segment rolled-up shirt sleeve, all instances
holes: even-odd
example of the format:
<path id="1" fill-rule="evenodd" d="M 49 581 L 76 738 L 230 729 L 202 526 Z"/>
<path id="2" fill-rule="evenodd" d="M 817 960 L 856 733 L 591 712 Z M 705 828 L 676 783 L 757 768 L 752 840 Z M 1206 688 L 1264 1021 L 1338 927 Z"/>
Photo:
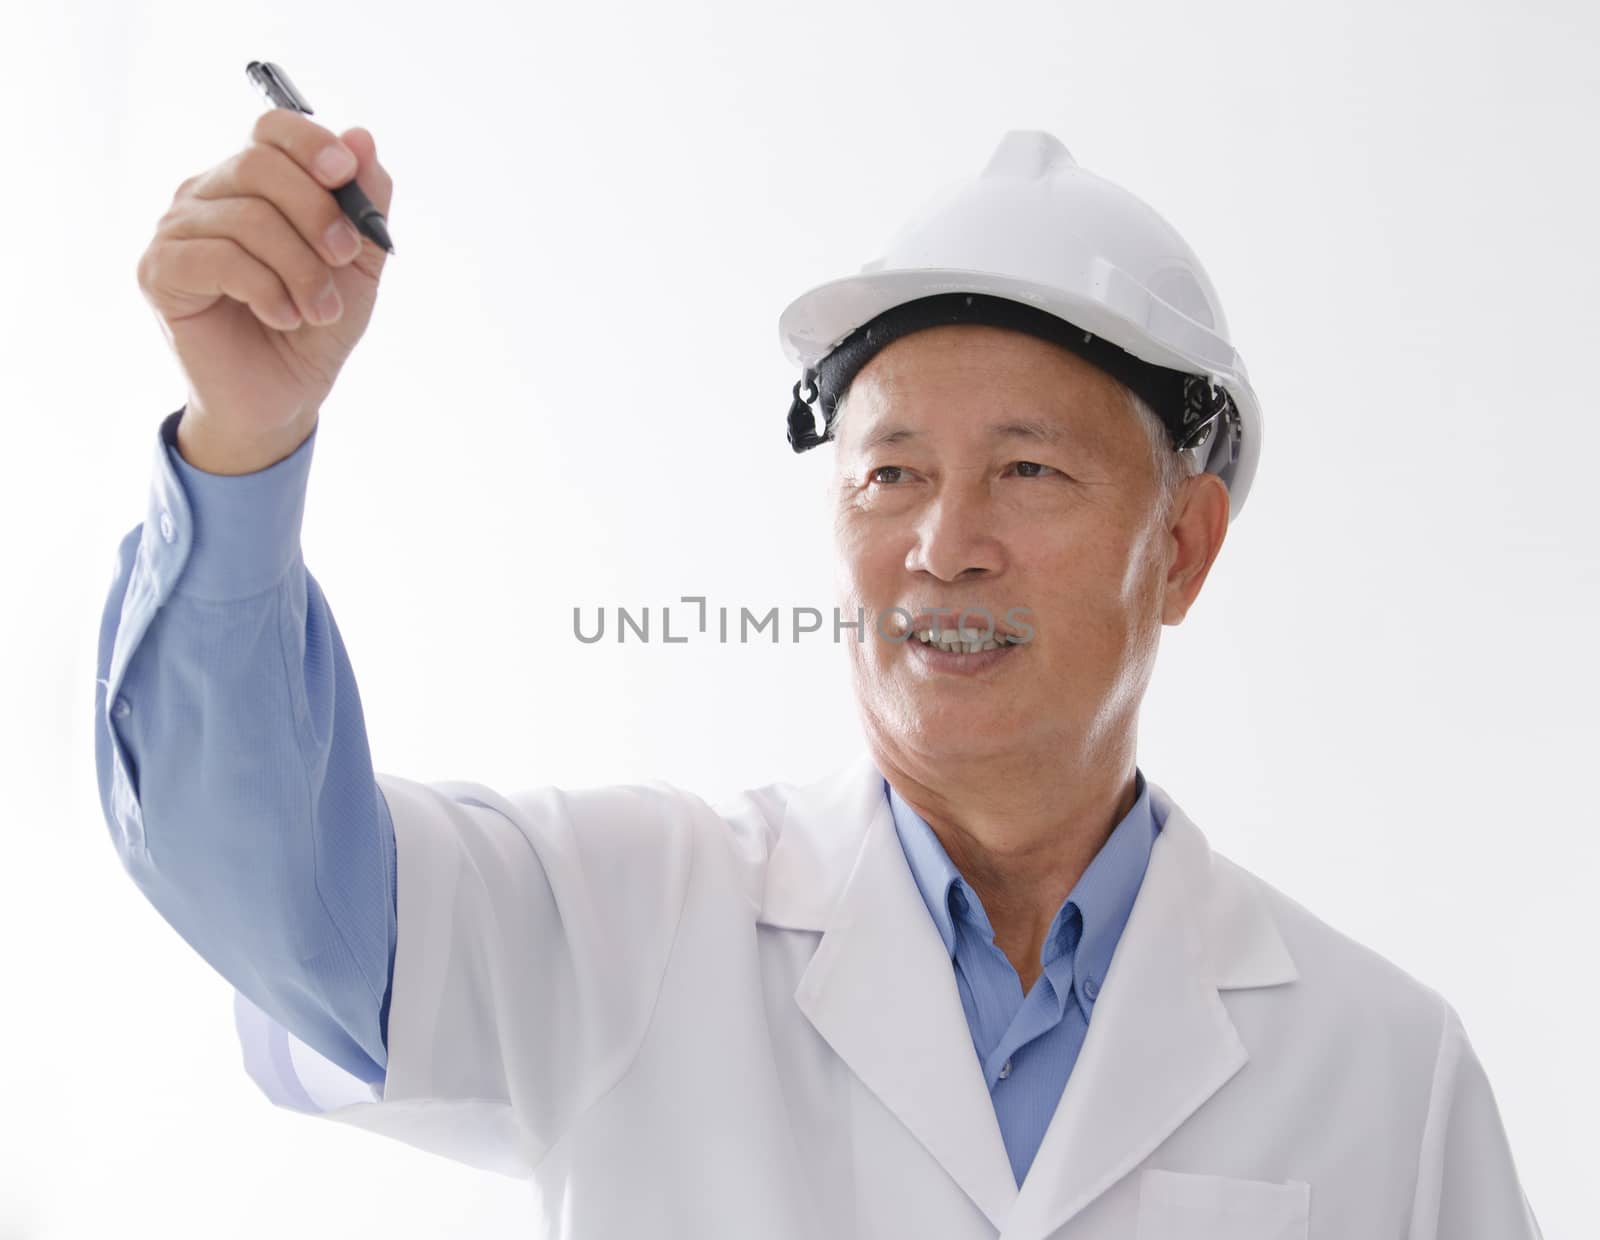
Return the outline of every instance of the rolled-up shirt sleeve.
<path id="1" fill-rule="evenodd" d="M 392 817 L 374 773 L 353 669 L 326 598 L 301 557 L 300 529 L 316 430 L 291 455 L 263 470 L 235 477 L 209 474 L 184 461 L 176 445 L 181 409 L 160 423 L 146 516 L 119 544 L 100 629 L 96 689 L 96 765 L 103 813 L 123 866 L 158 912 L 242 996 L 237 1010 L 292 1033 L 301 1045 L 364 1083 L 381 1082 L 385 1076 L 387 1011 L 396 940 L 396 861 Z"/>

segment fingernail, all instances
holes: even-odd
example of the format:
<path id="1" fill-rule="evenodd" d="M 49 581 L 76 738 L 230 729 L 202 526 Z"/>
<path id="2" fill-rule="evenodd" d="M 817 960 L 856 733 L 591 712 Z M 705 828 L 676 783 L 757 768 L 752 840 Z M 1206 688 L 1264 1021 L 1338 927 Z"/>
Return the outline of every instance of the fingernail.
<path id="1" fill-rule="evenodd" d="M 324 240 L 329 251 L 339 263 L 347 260 L 360 249 L 360 239 L 354 228 L 344 218 L 335 221 L 326 231 Z"/>
<path id="2" fill-rule="evenodd" d="M 313 310 L 319 322 L 324 324 L 331 322 L 339 316 L 341 309 L 341 302 L 336 288 L 331 285 L 317 298 L 313 305 Z"/>
<path id="3" fill-rule="evenodd" d="M 316 158 L 316 168 L 320 176 L 329 181 L 343 181 L 355 172 L 357 165 L 356 157 L 344 146 L 337 144 L 326 147 Z"/>

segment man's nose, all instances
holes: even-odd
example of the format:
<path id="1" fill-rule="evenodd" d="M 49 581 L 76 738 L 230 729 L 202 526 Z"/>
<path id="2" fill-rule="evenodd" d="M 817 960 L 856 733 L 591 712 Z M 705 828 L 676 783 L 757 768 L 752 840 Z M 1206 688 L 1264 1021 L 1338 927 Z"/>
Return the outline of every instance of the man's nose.
<path id="1" fill-rule="evenodd" d="M 983 488 L 947 487 L 928 505 L 916 522 L 915 537 L 907 555 L 906 568 L 913 572 L 926 572 L 945 582 L 995 573 L 1003 567 L 1003 546 L 995 531 L 990 498 Z"/>

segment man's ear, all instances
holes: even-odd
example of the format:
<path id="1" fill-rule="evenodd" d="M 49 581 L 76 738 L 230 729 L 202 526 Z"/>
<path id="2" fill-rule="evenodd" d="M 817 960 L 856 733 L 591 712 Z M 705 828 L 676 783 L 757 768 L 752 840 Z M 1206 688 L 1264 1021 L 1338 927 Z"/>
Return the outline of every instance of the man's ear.
<path id="1" fill-rule="evenodd" d="M 1230 499 L 1226 485 L 1217 475 L 1207 472 L 1184 480 L 1180 485 L 1169 521 L 1169 534 L 1176 548 L 1165 580 L 1162 607 L 1162 624 L 1180 625 L 1198 595 L 1226 537 L 1230 510 Z"/>

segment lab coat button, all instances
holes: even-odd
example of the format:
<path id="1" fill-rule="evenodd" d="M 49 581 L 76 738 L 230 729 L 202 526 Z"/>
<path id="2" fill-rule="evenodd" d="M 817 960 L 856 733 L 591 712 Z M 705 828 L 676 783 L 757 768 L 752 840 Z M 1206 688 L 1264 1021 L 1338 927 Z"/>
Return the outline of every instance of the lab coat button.
<path id="1" fill-rule="evenodd" d="M 1092 1002 L 1098 995 L 1099 985 L 1095 978 L 1087 977 L 1084 983 L 1084 992 L 1087 998 Z"/>
<path id="2" fill-rule="evenodd" d="M 163 539 L 169 543 L 173 542 L 175 535 L 175 527 L 168 511 L 162 510 L 160 514 L 160 529 Z"/>
<path id="3" fill-rule="evenodd" d="M 119 695 L 115 700 L 113 707 L 113 715 L 118 718 L 125 718 L 131 713 L 131 705 L 125 697 Z"/>
<path id="4" fill-rule="evenodd" d="M 1009 1058 L 1002 1066 L 999 1072 L 999 1079 L 1003 1080 L 1008 1078 L 1011 1072 L 1012 1064 Z"/>

